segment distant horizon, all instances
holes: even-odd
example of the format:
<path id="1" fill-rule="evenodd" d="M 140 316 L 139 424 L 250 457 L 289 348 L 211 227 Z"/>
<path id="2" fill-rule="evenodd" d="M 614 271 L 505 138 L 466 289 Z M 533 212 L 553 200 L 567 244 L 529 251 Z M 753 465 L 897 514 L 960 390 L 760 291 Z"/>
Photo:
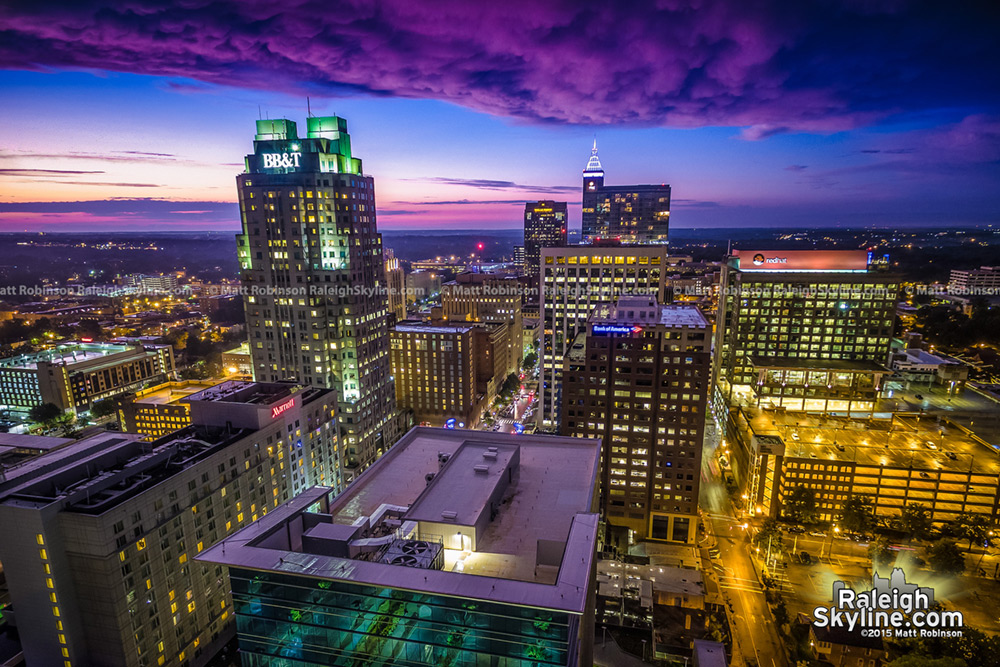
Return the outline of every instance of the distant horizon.
<path id="1" fill-rule="evenodd" d="M 671 232 L 678 231 L 692 232 L 701 230 L 714 232 L 731 231 L 735 232 L 744 231 L 800 232 L 833 230 L 842 231 L 858 231 L 925 230 L 936 223 L 913 223 L 905 226 L 895 225 L 833 225 L 799 226 L 725 226 L 695 227 L 677 226 L 669 228 Z M 153 234 L 238 234 L 241 228 L 235 226 L 230 229 L 208 228 L 171 229 L 153 227 L 141 230 L 131 229 L 66 229 L 0 230 L 0 236 L 54 234 L 80 234 L 84 235 L 111 234 L 126 236 L 139 236 Z M 434 234 L 438 235 L 459 234 L 512 234 L 523 233 L 522 227 L 506 227 L 489 229 L 471 228 L 450 228 L 446 229 L 424 228 L 383 228 L 379 226 L 379 233 L 389 233 L 395 235 L 415 235 Z M 969 223 L 942 227 L 941 232 L 956 232 L 966 230 L 994 229 L 1000 232 L 1000 223 Z M 579 229 L 573 229 L 568 232 L 572 235 L 581 233 Z"/>

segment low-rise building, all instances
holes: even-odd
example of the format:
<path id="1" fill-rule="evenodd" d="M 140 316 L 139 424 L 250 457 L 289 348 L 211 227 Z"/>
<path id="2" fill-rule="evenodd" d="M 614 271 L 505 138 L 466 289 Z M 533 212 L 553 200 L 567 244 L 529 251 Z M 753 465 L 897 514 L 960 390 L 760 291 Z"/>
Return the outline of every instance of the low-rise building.
<path id="1" fill-rule="evenodd" d="M 814 491 L 817 505 L 817 520 L 833 523 L 841 513 L 846 500 L 853 495 L 870 496 L 879 517 L 899 516 L 902 507 L 919 503 L 928 509 L 935 524 L 947 522 L 964 512 L 986 516 L 994 524 L 1000 500 L 1000 462 L 993 446 L 958 424 L 912 414 L 893 414 L 890 419 L 858 419 L 785 413 L 781 411 L 741 408 L 731 417 L 730 458 L 735 472 L 746 484 L 747 510 L 758 516 L 778 516 L 788 495 L 801 485 Z"/>
<path id="2" fill-rule="evenodd" d="M 881 667 L 889 658 L 881 637 L 866 636 L 861 630 L 850 631 L 845 628 L 818 627 L 810 622 L 809 627 L 810 646 L 816 659 L 837 667 Z"/>
<path id="3" fill-rule="evenodd" d="M 381 664 L 474 665 L 592 665 L 594 615 L 593 578 L 598 517 L 593 511 L 600 444 L 593 440 L 418 428 L 410 431 L 336 498 L 325 488 L 312 489 L 197 557 L 202 563 L 227 567 L 232 585 L 241 653 L 264 665 L 271 659 L 315 665 Z"/>
<path id="4" fill-rule="evenodd" d="M 222 365 L 224 372 L 230 375 L 239 375 L 251 380 L 253 373 L 253 367 L 251 351 L 248 342 L 244 342 L 238 347 L 222 352 Z"/>
<path id="5" fill-rule="evenodd" d="M 81 412 L 89 409 L 94 402 L 133 391 L 146 383 L 165 380 L 173 376 L 175 370 L 172 346 L 166 345 L 136 345 L 80 342 L 61 345 L 46 351 L 16 356 L 0 360 L 0 407 L 24 411 L 43 403 L 51 403 L 65 411 Z"/>
<path id="6" fill-rule="evenodd" d="M 156 438 L 191 425 L 190 404 L 185 400 L 192 395 L 221 383 L 217 381 L 209 381 L 191 380 L 187 381 L 175 381 L 159 384 L 137 392 L 120 397 L 117 402 L 119 421 L 123 432 L 138 433 L 151 438 Z"/>
<path id="7" fill-rule="evenodd" d="M 911 348 L 893 354 L 891 368 L 902 377 L 905 382 L 931 385 L 936 384 L 945 386 L 952 390 L 960 390 L 964 389 L 969 373 L 969 367 L 963 363 L 930 353 L 918 348 Z"/>

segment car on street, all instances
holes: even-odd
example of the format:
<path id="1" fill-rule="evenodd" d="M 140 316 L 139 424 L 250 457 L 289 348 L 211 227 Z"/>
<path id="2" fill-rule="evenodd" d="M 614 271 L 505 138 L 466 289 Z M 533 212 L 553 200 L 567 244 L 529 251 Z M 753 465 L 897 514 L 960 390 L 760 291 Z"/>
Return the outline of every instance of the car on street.
<path id="1" fill-rule="evenodd" d="M 801 534 L 806 532 L 806 529 L 802 526 L 796 525 L 788 527 L 788 532 Z"/>
<path id="2" fill-rule="evenodd" d="M 803 564 L 810 564 L 812 560 L 810 554 L 803 550 L 800 554 L 800 559 Z"/>

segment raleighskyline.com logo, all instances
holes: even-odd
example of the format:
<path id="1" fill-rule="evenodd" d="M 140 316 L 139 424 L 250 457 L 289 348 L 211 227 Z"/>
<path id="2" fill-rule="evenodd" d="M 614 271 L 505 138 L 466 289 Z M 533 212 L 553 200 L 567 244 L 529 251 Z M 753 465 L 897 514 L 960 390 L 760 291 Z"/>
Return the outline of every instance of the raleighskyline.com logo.
<path id="1" fill-rule="evenodd" d="M 814 626 L 818 628 L 840 628 L 850 632 L 857 632 L 863 637 L 908 638 L 927 637 L 961 637 L 964 620 L 962 612 L 943 610 L 935 606 L 934 589 L 908 583 L 902 568 L 895 568 L 888 579 L 874 573 L 871 590 L 857 591 L 842 580 L 833 583 L 833 604 L 829 606 L 820 606 L 813 609 Z"/>

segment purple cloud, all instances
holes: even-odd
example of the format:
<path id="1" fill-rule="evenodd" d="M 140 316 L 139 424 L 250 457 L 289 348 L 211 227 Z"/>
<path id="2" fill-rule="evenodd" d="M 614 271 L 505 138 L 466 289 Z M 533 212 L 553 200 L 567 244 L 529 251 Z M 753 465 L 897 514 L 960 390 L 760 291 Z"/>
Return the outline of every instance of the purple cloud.
<path id="1" fill-rule="evenodd" d="M 327 4 L 298 0 L 276 4 L 263 0 L 155 0 L 111 6 L 84 0 L 72 3 L 43 1 L 0 5 L 0 66 L 13 69 L 82 68 L 140 73 L 262 90 L 317 95 L 362 94 L 439 99 L 485 112 L 540 123 L 665 125 L 684 127 L 720 125 L 745 127 L 744 138 L 759 139 L 786 131 L 840 131 L 876 121 L 898 111 L 940 108 L 943 99 L 954 108 L 982 108 L 998 104 L 998 70 L 982 64 L 1000 61 L 1000 49 L 988 3 L 885 2 L 771 0 L 764 3 L 706 3 L 699 0 L 538 2 L 473 3 L 462 0 L 396 0 Z M 179 82 L 175 89 L 189 93 L 198 86 Z"/>

